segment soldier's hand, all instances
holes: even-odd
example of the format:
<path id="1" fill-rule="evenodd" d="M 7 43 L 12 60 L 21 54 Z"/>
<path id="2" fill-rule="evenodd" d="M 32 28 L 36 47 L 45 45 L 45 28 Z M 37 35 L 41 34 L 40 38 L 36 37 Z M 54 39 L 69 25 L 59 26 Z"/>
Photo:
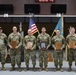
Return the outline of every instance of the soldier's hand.
<path id="1" fill-rule="evenodd" d="M 10 46 L 10 50 L 11 49 L 14 47 Z"/>
<path id="2" fill-rule="evenodd" d="M 7 57 L 7 53 L 8 55 L 7 50 L 7 49 L 6 47 L 5 54 L 5 60 Z"/>
<path id="3" fill-rule="evenodd" d="M 54 50 L 56 50 L 56 47 L 54 47 Z"/>
<path id="4" fill-rule="evenodd" d="M 74 46 L 74 49 L 76 49 L 76 46 Z"/>
<path id="5" fill-rule="evenodd" d="M 39 47 L 39 50 L 41 50 L 41 47 Z"/>
<path id="6" fill-rule="evenodd" d="M 33 50 L 33 48 L 32 48 L 29 50 Z"/>
<path id="7" fill-rule="evenodd" d="M 61 49 L 62 51 L 62 46 Z"/>
<path id="8" fill-rule="evenodd" d="M 5 60 L 7 57 L 7 53 L 5 56 Z"/>
<path id="9" fill-rule="evenodd" d="M 18 47 L 19 46 L 14 47 L 17 49 Z"/>
<path id="10" fill-rule="evenodd" d="M 70 50 L 70 46 L 68 45 L 67 46 Z"/>
<path id="11" fill-rule="evenodd" d="M 48 46 L 47 45 L 46 50 L 48 50 Z"/>
<path id="12" fill-rule="evenodd" d="M 25 47 L 26 50 L 29 48 Z"/>

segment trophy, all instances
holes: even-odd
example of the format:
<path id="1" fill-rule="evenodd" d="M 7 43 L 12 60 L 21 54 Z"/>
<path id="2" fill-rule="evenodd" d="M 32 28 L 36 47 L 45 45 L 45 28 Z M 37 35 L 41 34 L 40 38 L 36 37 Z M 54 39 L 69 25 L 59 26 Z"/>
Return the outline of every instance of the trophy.
<path id="1" fill-rule="evenodd" d="M 61 50 L 62 44 L 62 42 L 55 42 L 56 51 L 57 50 Z"/>
<path id="2" fill-rule="evenodd" d="M 33 44 L 32 42 L 27 42 L 27 45 L 26 46 L 29 51 L 31 48 L 32 48 Z"/>
<path id="3" fill-rule="evenodd" d="M 45 50 L 46 48 L 46 42 L 40 42 L 40 46 L 42 50 Z"/>
<path id="4" fill-rule="evenodd" d="M 69 41 L 69 44 L 70 48 L 74 48 L 75 44 L 75 41 Z"/>
<path id="5" fill-rule="evenodd" d="M 11 41 L 11 45 L 14 49 L 17 45 L 17 41 Z"/>

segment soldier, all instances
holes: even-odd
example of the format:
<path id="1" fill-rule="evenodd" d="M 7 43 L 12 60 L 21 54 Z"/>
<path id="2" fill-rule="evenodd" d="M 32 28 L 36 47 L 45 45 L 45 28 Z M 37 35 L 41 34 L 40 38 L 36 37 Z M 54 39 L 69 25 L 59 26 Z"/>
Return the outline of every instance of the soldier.
<path id="1" fill-rule="evenodd" d="M 19 71 L 21 71 L 21 51 L 20 51 L 20 46 L 22 45 L 22 39 L 21 36 L 19 32 L 17 32 L 17 27 L 16 26 L 13 26 L 13 32 L 9 35 L 9 37 L 8 37 L 8 44 L 10 48 L 11 65 L 12 65 L 12 68 L 9 70 L 12 71 L 15 70 L 15 61 L 17 61 L 18 69 Z M 16 60 L 15 60 L 16 59 Z"/>
<path id="2" fill-rule="evenodd" d="M 2 70 L 4 70 L 5 72 L 6 68 L 4 66 L 6 61 L 7 53 L 7 36 L 3 33 L 1 32 L 3 31 L 1 27 L 0 28 L 0 52 L 1 58 Z"/>
<path id="3" fill-rule="evenodd" d="M 54 49 L 54 63 L 56 68 L 55 69 L 56 72 L 58 70 L 58 66 L 59 64 L 60 68 L 61 73 L 63 71 L 62 66 L 63 62 L 62 64 L 63 60 L 63 49 L 65 46 L 65 41 L 64 37 L 60 35 L 60 31 L 58 30 L 56 30 L 56 34 L 52 39 L 52 45 Z M 58 47 L 58 48 L 57 49 L 57 47 Z M 58 60 L 59 60 L 59 61 L 58 62 Z"/>
<path id="4" fill-rule="evenodd" d="M 76 39 L 75 28 L 74 27 L 70 27 L 69 32 L 69 34 L 66 38 L 67 45 L 68 49 L 68 57 L 69 67 L 68 71 L 71 71 L 72 70 L 71 65 L 72 67 L 73 58 L 74 56 L 75 64 L 76 67 Z"/>
<path id="5" fill-rule="evenodd" d="M 24 39 L 23 43 L 24 41 L 23 45 L 25 49 L 24 52 L 24 60 L 26 63 L 26 67 L 25 71 L 29 70 L 29 60 L 31 56 L 33 67 L 34 72 L 36 69 L 35 70 L 36 60 L 36 55 L 35 51 L 36 47 L 36 39 L 34 35 L 32 35 L 32 33 L 31 29 L 28 29 L 28 36 L 27 34 L 24 38 Z"/>
<path id="6" fill-rule="evenodd" d="M 40 68 L 39 71 L 42 71 L 43 69 L 43 65 L 44 63 L 44 67 L 45 71 L 48 71 L 47 67 L 48 65 L 48 49 L 50 46 L 51 42 L 50 35 L 46 33 L 46 28 L 44 27 L 42 27 L 42 31 L 41 29 L 42 33 L 38 35 L 37 39 L 37 43 L 39 50 L 39 64 Z"/>

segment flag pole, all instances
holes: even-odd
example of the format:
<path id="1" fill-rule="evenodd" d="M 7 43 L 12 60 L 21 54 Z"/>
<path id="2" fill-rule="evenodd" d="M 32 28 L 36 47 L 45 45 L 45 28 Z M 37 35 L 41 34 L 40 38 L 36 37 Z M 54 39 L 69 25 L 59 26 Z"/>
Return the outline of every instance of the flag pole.
<path id="1" fill-rule="evenodd" d="M 63 31 L 64 33 L 64 24 L 63 21 L 64 23 L 63 15 L 62 13 L 62 21 Z M 68 52 L 67 45 L 65 49 L 66 49 L 66 60 L 68 60 L 67 55 L 68 57 L 67 50 Z"/>
<path id="2" fill-rule="evenodd" d="M 40 34 L 39 30 L 38 29 L 38 34 Z"/>
<path id="3" fill-rule="evenodd" d="M 68 52 L 67 45 L 65 49 L 66 49 L 66 62 L 68 59 L 68 55 L 67 50 Z M 62 21 L 63 31 L 64 33 L 64 24 L 63 13 L 62 15 Z"/>
<path id="4" fill-rule="evenodd" d="M 55 30 L 54 30 L 51 36 L 51 39 L 54 34 Z"/>
<path id="5" fill-rule="evenodd" d="M 67 50 L 68 52 L 67 45 L 66 48 L 66 62 L 68 59 L 68 55 Z"/>
<path id="6" fill-rule="evenodd" d="M 68 51 L 67 46 L 65 47 L 66 51 L 66 62 L 68 60 L 68 56 L 67 51 Z M 64 33 L 64 24 L 63 13 L 62 15 L 62 21 L 63 31 Z"/>
<path id="7" fill-rule="evenodd" d="M 61 15 L 62 19 L 62 28 L 63 30 L 62 31 L 64 32 L 64 23 L 63 14 Z"/>

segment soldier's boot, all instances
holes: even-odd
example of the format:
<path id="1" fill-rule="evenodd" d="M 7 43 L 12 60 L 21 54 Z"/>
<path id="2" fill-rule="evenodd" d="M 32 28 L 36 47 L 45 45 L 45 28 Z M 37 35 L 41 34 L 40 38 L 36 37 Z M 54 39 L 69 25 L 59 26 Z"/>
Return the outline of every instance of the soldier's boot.
<path id="1" fill-rule="evenodd" d="M 39 71 L 42 71 L 43 69 L 43 64 L 41 64 L 40 67 Z"/>
<path id="2" fill-rule="evenodd" d="M 33 71 L 36 71 L 35 65 L 33 65 Z"/>
<path id="3" fill-rule="evenodd" d="M 46 67 L 43 69 L 46 71 L 48 71 L 48 68 Z"/>
<path id="4" fill-rule="evenodd" d="M 47 71 L 48 71 L 47 65 L 45 65 L 44 70 Z"/>
<path id="5" fill-rule="evenodd" d="M 18 71 L 21 72 L 21 68 L 22 67 L 18 66 Z"/>
<path id="6" fill-rule="evenodd" d="M 68 71 L 72 71 L 72 69 L 70 65 Z"/>
<path id="7" fill-rule="evenodd" d="M 10 70 L 11 71 L 15 70 L 15 67 L 13 65 Z"/>
<path id="8" fill-rule="evenodd" d="M 1 70 L 5 71 L 6 69 L 4 66 L 4 64 L 2 64 L 2 69 Z"/>
<path id="9" fill-rule="evenodd" d="M 25 71 L 29 70 L 28 64 L 25 69 Z"/>
<path id="10" fill-rule="evenodd" d="M 57 65 L 54 71 L 57 71 L 58 70 L 58 66 Z"/>
<path id="11" fill-rule="evenodd" d="M 40 67 L 39 71 L 42 71 L 43 69 L 43 65 L 41 66 Z"/>
<path id="12" fill-rule="evenodd" d="M 63 72 L 63 70 L 61 66 L 60 67 L 60 71 Z"/>
<path id="13" fill-rule="evenodd" d="M 42 71 L 43 69 L 43 67 L 40 67 L 39 71 Z"/>

